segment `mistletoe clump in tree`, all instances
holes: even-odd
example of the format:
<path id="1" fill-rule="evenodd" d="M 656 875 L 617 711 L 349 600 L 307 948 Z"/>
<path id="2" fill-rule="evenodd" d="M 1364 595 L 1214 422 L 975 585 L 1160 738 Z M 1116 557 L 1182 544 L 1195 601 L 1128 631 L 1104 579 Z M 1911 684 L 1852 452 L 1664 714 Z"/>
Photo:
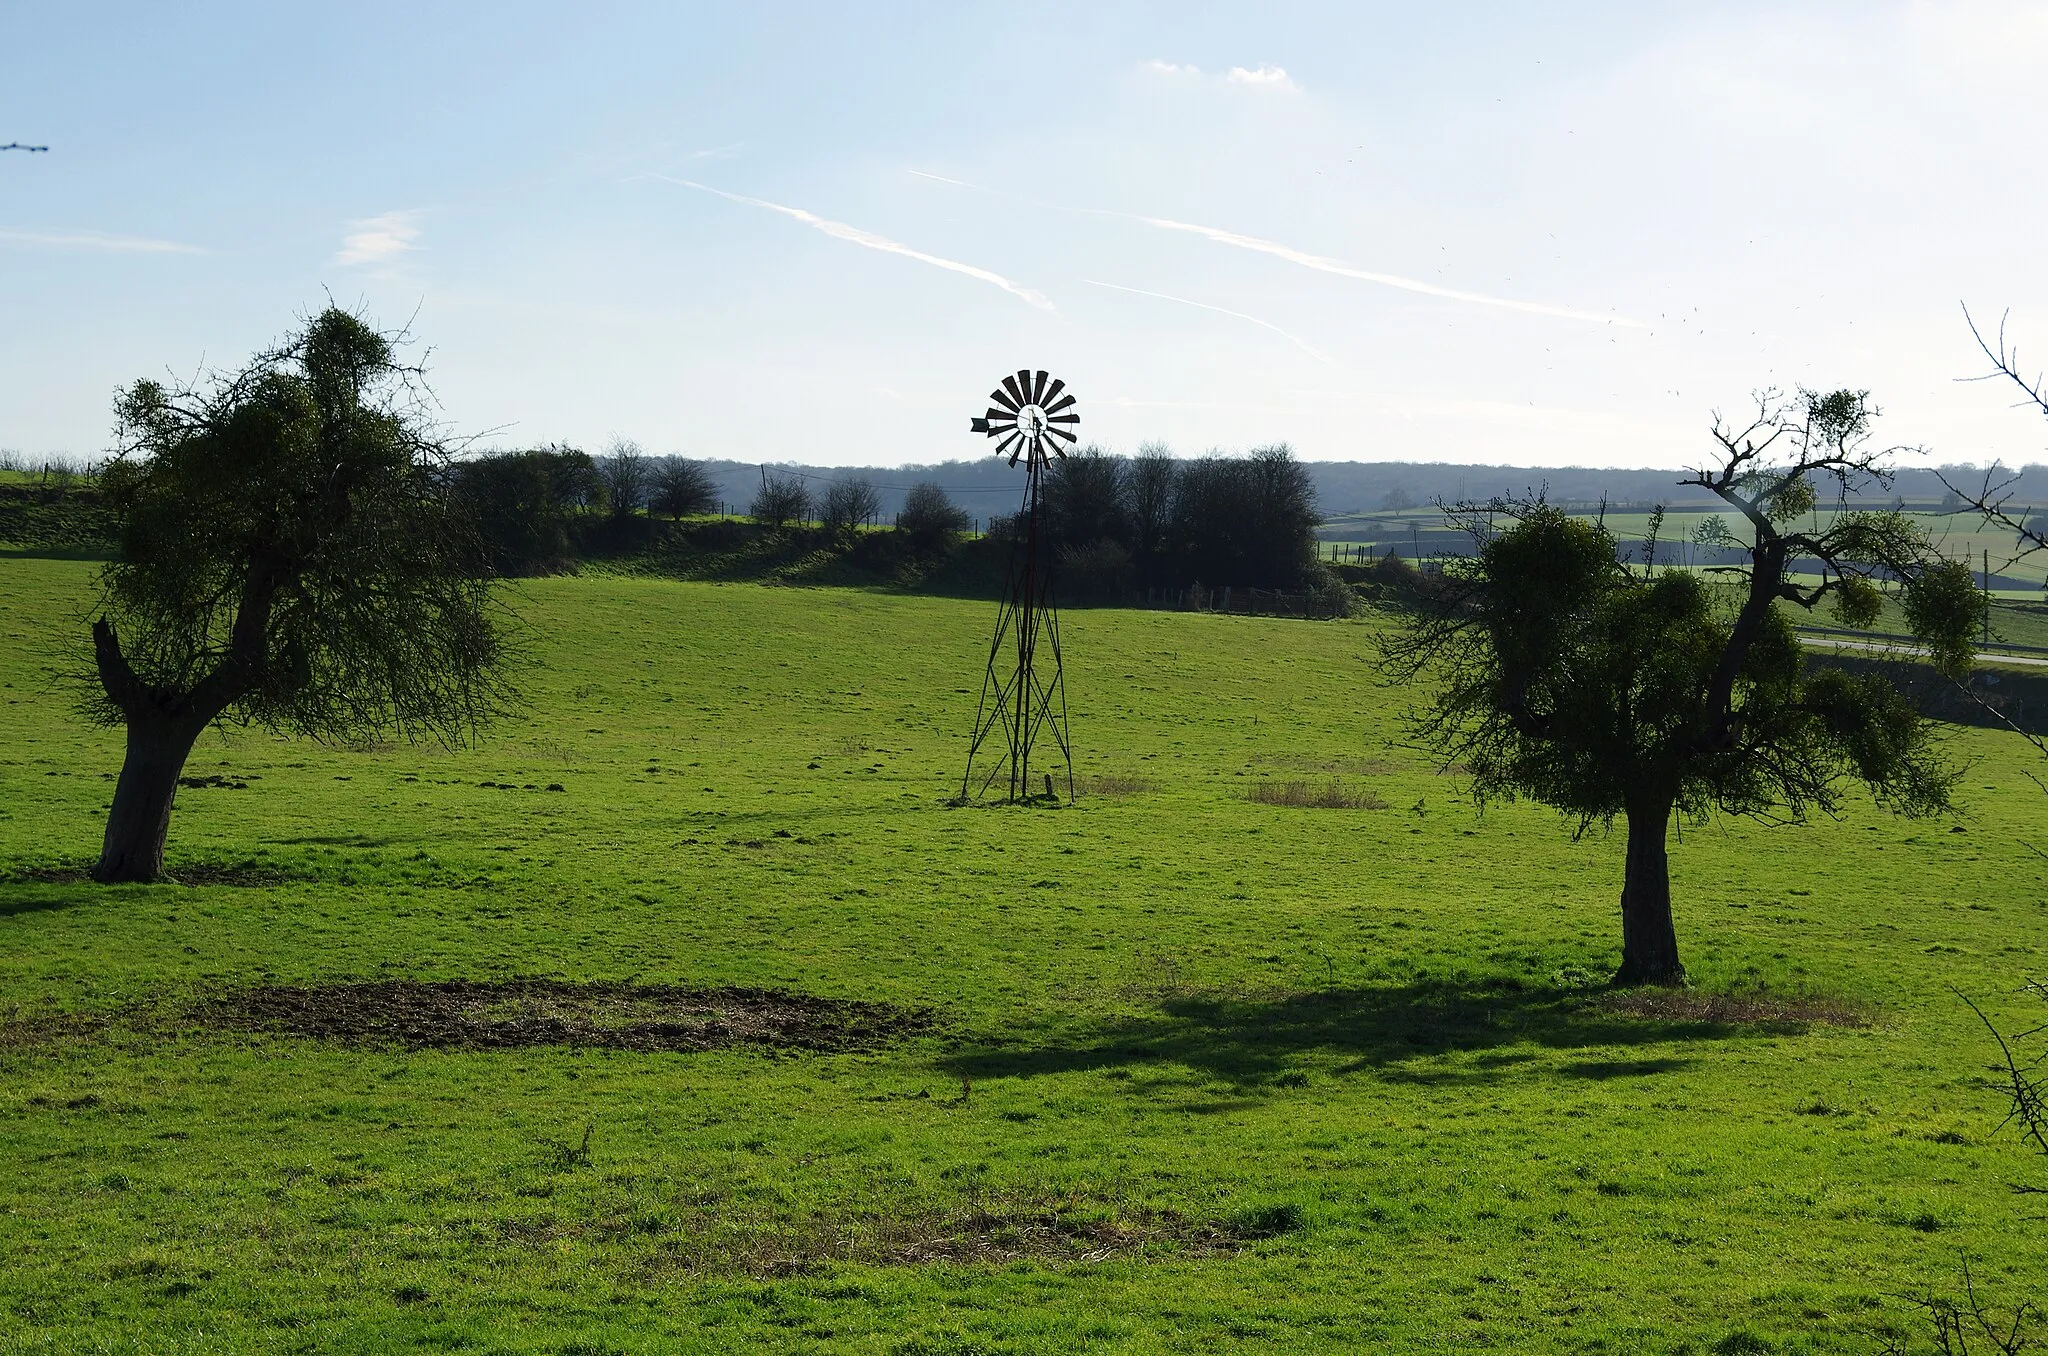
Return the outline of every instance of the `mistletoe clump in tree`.
<path id="1" fill-rule="evenodd" d="M 1684 982 L 1671 906 L 1666 837 L 1677 813 L 1698 819 L 1714 811 L 1801 821 L 1809 812 L 1836 813 L 1845 784 L 1863 783 L 1880 803 L 1912 816 L 1945 810 L 1955 775 L 1937 756 L 1929 723 L 1882 677 L 1804 665 L 1791 614 L 1827 606 L 1843 624 L 1867 628 L 1883 606 L 1882 580 L 1898 586 L 1906 618 L 1940 667 L 1953 674 L 1968 666 L 1982 602 L 1966 565 L 1941 559 L 1920 527 L 1900 512 L 1849 509 L 1851 490 L 1888 483 L 1896 450 L 1871 447 L 1872 409 L 1864 392 L 1800 393 L 1788 398 L 1765 392 L 1746 428 L 1714 422 L 1718 456 L 1681 483 L 1708 489 L 1741 516 L 1743 536 L 1710 518 L 1700 540 L 1745 557 L 1719 574 L 1733 590 L 1689 570 L 1654 567 L 1657 514 L 1639 567 L 1624 562 L 1605 524 L 1572 517 L 1540 500 L 1454 506 L 1450 516 L 1476 538 L 1475 555 L 1446 564 L 1442 586 L 1428 591 L 1384 653 L 1396 678 L 1440 680 L 1420 728 L 1441 754 L 1467 764 L 1480 802 L 1526 796 L 1576 817 L 1580 827 L 1626 820 L 1620 984 Z M 1815 514 L 1817 481 L 1837 491 L 1834 512 Z"/>
<path id="2" fill-rule="evenodd" d="M 332 306 L 238 372 L 177 389 L 142 380 L 117 397 L 120 445 L 100 488 L 119 525 L 120 557 L 104 571 L 92 639 L 88 711 L 106 724 L 126 725 L 126 751 L 94 876 L 103 882 L 144 881 L 159 877 L 174 793 L 189 752 L 206 726 L 226 719 L 347 745 L 395 735 L 460 743 L 507 704 L 507 646 L 474 535 L 450 492 L 447 455 L 426 419 L 418 370 L 398 361 L 392 338 Z"/>

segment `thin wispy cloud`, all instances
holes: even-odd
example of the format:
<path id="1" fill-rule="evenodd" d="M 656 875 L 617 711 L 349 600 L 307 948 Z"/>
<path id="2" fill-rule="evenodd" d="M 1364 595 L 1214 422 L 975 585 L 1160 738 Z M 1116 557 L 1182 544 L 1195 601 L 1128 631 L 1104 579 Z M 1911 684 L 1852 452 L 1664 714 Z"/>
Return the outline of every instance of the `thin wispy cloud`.
<path id="1" fill-rule="evenodd" d="M 1140 69 L 1149 75 L 1161 79 L 1223 84 L 1258 90 L 1301 92 L 1301 88 L 1282 67 L 1262 63 L 1254 67 L 1233 66 L 1220 76 L 1206 76 L 1199 66 L 1189 63 L 1176 63 L 1153 58 L 1140 64 Z"/>
<path id="2" fill-rule="evenodd" d="M 1224 77 L 1227 83 L 1255 88 L 1276 90 L 1299 91 L 1301 87 L 1290 78 L 1284 68 L 1263 64 L 1254 68 L 1232 67 Z"/>
<path id="3" fill-rule="evenodd" d="M 133 253 L 176 254 L 200 254 L 205 252 L 196 246 L 164 240 L 104 234 L 95 232 L 33 232 L 0 230 L 0 243 L 66 249 L 78 249 Z"/>
<path id="4" fill-rule="evenodd" d="M 1445 287 L 1415 279 L 1357 268 L 1341 261 L 1298 250 L 1284 244 L 1201 225 L 1126 213 L 1101 213 L 1139 221 L 1158 228 L 1198 235 L 1216 242 L 1277 257 L 1307 268 L 1425 295 L 1541 315 L 1648 330 L 1647 323 L 1614 315 Z"/>
<path id="5" fill-rule="evenodd" d="M 1335 367 L 1331 360 L 1300 338 L 1274 324 L 1254 316 L 1186 298 L 1090 279 L 1081 279 L 1086 284 L 1176 303 L 1210 311 L 1254 324 L 1279 335 L 1319 361 Z"/>
<path id="6" fill-rule="evenodd" d="M 419 248 L 415 243 L 420 234 L 418 210 L 388 212 L 375 217 L 352 221 L 333 262 L 337 266 L 361 266 L 387 264 Z"/>
<path id="7" fill-rule="evenodd" d="M 808 211 L 722 190 L 689 180 L 656 174 L 651 177 L 740 203 L 785 215 L 832 237 L 868 248 L 909 258 L 989 283 L 1042 310 L 1055 311 L 1053 304 L 1040 292 L 1024 287 L 993 271 L 923 252 L 902 243 L 850 225 L 824 218 Z"/>

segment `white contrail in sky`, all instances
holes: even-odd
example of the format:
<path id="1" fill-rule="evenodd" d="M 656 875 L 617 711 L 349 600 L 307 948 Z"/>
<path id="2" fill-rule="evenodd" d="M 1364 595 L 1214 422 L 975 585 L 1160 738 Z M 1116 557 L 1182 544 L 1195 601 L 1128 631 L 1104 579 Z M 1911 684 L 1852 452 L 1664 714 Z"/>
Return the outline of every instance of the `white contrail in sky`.
<path id="1" fill-rule="evenodd" d="M 1177 303 L 1218 313 L 1252 323 L 1280 335 L 1319 361 L 1335 367 L 1330 359 L 1298 337 L 1276 325 L 1251 315 L 1180 297 L 1084 278 L 1082 282 L 1096 286 Z"/>
<path id="2" fill-rule="evenodd" d="M 657 174 L 651 177 L 715 195 L 739 203 L 765 209 L 788 216 L 833 237 L 873 249 L 906 257 L 990 283 L 1040 309 L 1054 311 L 1054 306 L 1042 293 L 1019 285 L 994 272 L 919 251 L 907 245 L 850 225 L 826 219 L 808 211 L 729 192 L 684 179 Z"/>
<path id="3" fill-rule="evenodd" d="M 977 185 L 939 175 L 913 169 L 907 169 L 907 172 L 915 176 L 957 186 L 973 189 L 978 189 Z"/>
<path id="4" fill-rule="evenodd" d="M 1279 243 L 1211 227 L 1131 214 L 1111 213 L 1164 229 L 1196 234 L 1216 242 L 1271 255 L 1308 268 L 1432 296 L 1555 317 L 1645 329 L 1646 323 L 1613 315 L 1525 301 L 1448 288 L 1418 280 L 1355 268 L 1342 262 L 1295 249 Z"/>
<path id="5" fill-rule="evenodd" d="M 197 247 L 170 241 L 103 234 L 94 232 L 56 233 L 0 230 L 0 243 L 11 243 L 120 252 L 198 254 L 205 252 Z"/>
<path id="6" fill-rule="evenodd" d="M 1102 209 L 1066 207 L 1055 204 L 1038 204 L 1065 211 L 1137 221 L 1161 229 L 1197 234 L 1216 242 L 1263 253 L 1316 270 L 1430 296 L 1548 316 L 1646 330 L 1651 327 L 1645 322 L 1615 315 L 1496 296 L 1446 287 L 1415 279 L 1356 268 L 1344 262 L 1298 250 L 1280 243 L 1202 225 Z M 1011 198 L 1017 195 L 910 168 L 906 172 L 927 179 Z"/>

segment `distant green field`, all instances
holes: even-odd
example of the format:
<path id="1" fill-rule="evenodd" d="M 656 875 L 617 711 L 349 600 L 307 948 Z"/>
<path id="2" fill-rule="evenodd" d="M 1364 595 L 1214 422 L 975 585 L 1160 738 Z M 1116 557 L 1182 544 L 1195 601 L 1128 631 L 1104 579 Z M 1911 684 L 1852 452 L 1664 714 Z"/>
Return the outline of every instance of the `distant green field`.
<path id="1" fill-rule="evenodd" d="M 2025 582 L 2028 596 L 2038 596 L 2039 586 L 2048 581 L 2048 559 L 2038 555 L 2012 563 L 2015 550 L 2013 533 L 1987 528 L 1979 515 L 1964 513 L 1913 512 L 1909 515 L 1923 525 L 1943 554 L 1968 561 L 1974 570 L 1986 564 L 1992 572 Z M 1421 540 L 1427 548 L 1427 533 L 1444 529 L 1443 515 L 1434 509 L 1347 515 L 1326 521 L 1321 529 L 1324 557 L 1342 559 L 1350 551 L 1367 550 L 1382 554 L 1391 547 L 1409 555 L 1411 543 Z M 1660 562 L 1680 565 L 1692 563 L 1689 545 L 1699 524 L 1709 516 L 1719 516 L 1738 540 L 1746 542 L 1750 536 L 1738 514 L 1674 511 L 1667 514 L 1660 528 Z M 1640 543 L 1647 536 L 1651 516 L 1646 512 L 1614 512 L 1605 513 L 1603 522 L 1623 543 Z M 1825 509 L 1801 526 L 1824 528 L 1831 516 Z"/>
<path id="2" fill-rule="evenodd" d="M 75 1352 L 1346 1352 L 1365 1350 L 1872 1352 L 1908 1292 L 1958 1288 L 1963 1258 L 1993 1301 L 2048 1297 L 2048 1234 L 2009 1183 L 2039 1169 L 1998 1126 L 1985 1037 L 1951 985 L 2011 1026 L 2041 1015 L 2015 989 L 2048 968 L 2048 811 L 2035 754 L 2013 737 L 1959 729 L 1953 752 L 1972 766 L 1955 822 L 1903 823 L 1858 802 L 1839 823 L 1689 826 L 1673 854 L 1681 942 L 1700 992 L 1802 996 L 1867 1020 L 1749 1025 L 1620 1012 L 1588 984 L 1615 962 L 1621 842 L 1526 805 L 1476 810 L 1403 736 L 1404 695 L 1374 682 L 1374 624 L 1077 609 L 1063 623 L 1080 774 L 1114 790 L 1065 809 L 952 809 L 992 608 L 930 597 L 612 577 L 531 581 L 514 594 L 530 625 L 532 708 L 473 751 L 334 751 L 247 731 L 204 740 L 172 826 L 173 874 L 259 883 L 102 888 L 60 881 L 95 851 L 121 741 L 74 718 L 47 666 L 87 598 L 87 563 L 0 559 L 0 969 L 0 1353 Z M 867 1052 L 366 1049 L 213 1029 L 179 1014 L 193 1000 L 257 984 L 519 976 L 757 986 L 932 1009 L 935 1029 Z M 1382 810 L 1252 804 L 1260 782 L 1337 780 Z"/>

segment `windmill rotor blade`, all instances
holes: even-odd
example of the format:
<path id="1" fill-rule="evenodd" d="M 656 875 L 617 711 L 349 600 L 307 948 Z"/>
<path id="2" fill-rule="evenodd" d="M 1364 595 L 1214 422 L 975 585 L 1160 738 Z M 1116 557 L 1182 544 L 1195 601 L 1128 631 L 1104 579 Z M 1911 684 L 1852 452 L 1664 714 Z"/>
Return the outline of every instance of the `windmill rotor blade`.
<path id="1" fill-rule="evenodd" d="M 1049 424 L 1058 424 L 1075 425 L 1080 422 L 1079 414 L 1049 415 L 1045 422 Z"/>
<path id="2" fill-rule="evenodd" d="M 1020 385 L 1017 377 L 1005 376 L 1002 380 L 1003 388 L 1008 391 L 1014 402 L 1013 408 L 1019 408 L 1030 403 L 1025 393 L 1025 389 Z"/>
<path id="3" fill-rule="evenodd" d="M 1065 382 L 1061 379 L 1054 378 L 1043 392 L 1039 401 L 1042 407 L 1053 408 L 1049 403 L 1056 399 L 1064 388 Z"/>
<path id="4" fill-rule="evenodd" d="M 1016 399 L 1009 393 L 1002 389 L 998 389 L 990 393 L 990 399 L 1013 413 L 1019 409 L 1023 402 Z"/>
<path id="5" fill-rule="evenodd" d="M 1032 389 L 1032 404 L 1043 404 L 1044 396 L 1049 378 L 1049 374 L 1045 370 L 1035 371 Z"/>
<path id="6" fill-rule="evenodd" d="M 1064 439 L 1070 443 L 1078 443 L 1077 435 L 1065 429 L 1059 428 L 1048 428 L 1047 434 Z"/>
<path id="7" fill-rule="evenodd" d="M 985 412 L 984 418 L 991 424 L 1014 424 L 1017 417 L 1016 413 L 992 407 Z"/>
<path id="8" fill-rule="evenodd" d="M 1012 429 L 998 444 L 995 450 L 996 455 L 1001 455 L 1010 450 L 1013 445 L 1022 439 L 1024 435 Z"/>
<path id="9" fill-rule="evenodd" d="M 1014 388 L 1020 395 L 1021 402 L 1026 404 L 1033 403 L 1030 396 L 1031 384 L 1030 373 L 1028 369 L 1020 369 L 1016 374 L 1016 379 Z M 1006 377 L 1005 384 L 1010 384 Z"/>
<path id="10" fill-rule="evenodd" d="M 1075 404 L 1075 398 L 1071 393 L 1061 399 L 1045 407 L 1048 414 L 1057 413 Z"/>

